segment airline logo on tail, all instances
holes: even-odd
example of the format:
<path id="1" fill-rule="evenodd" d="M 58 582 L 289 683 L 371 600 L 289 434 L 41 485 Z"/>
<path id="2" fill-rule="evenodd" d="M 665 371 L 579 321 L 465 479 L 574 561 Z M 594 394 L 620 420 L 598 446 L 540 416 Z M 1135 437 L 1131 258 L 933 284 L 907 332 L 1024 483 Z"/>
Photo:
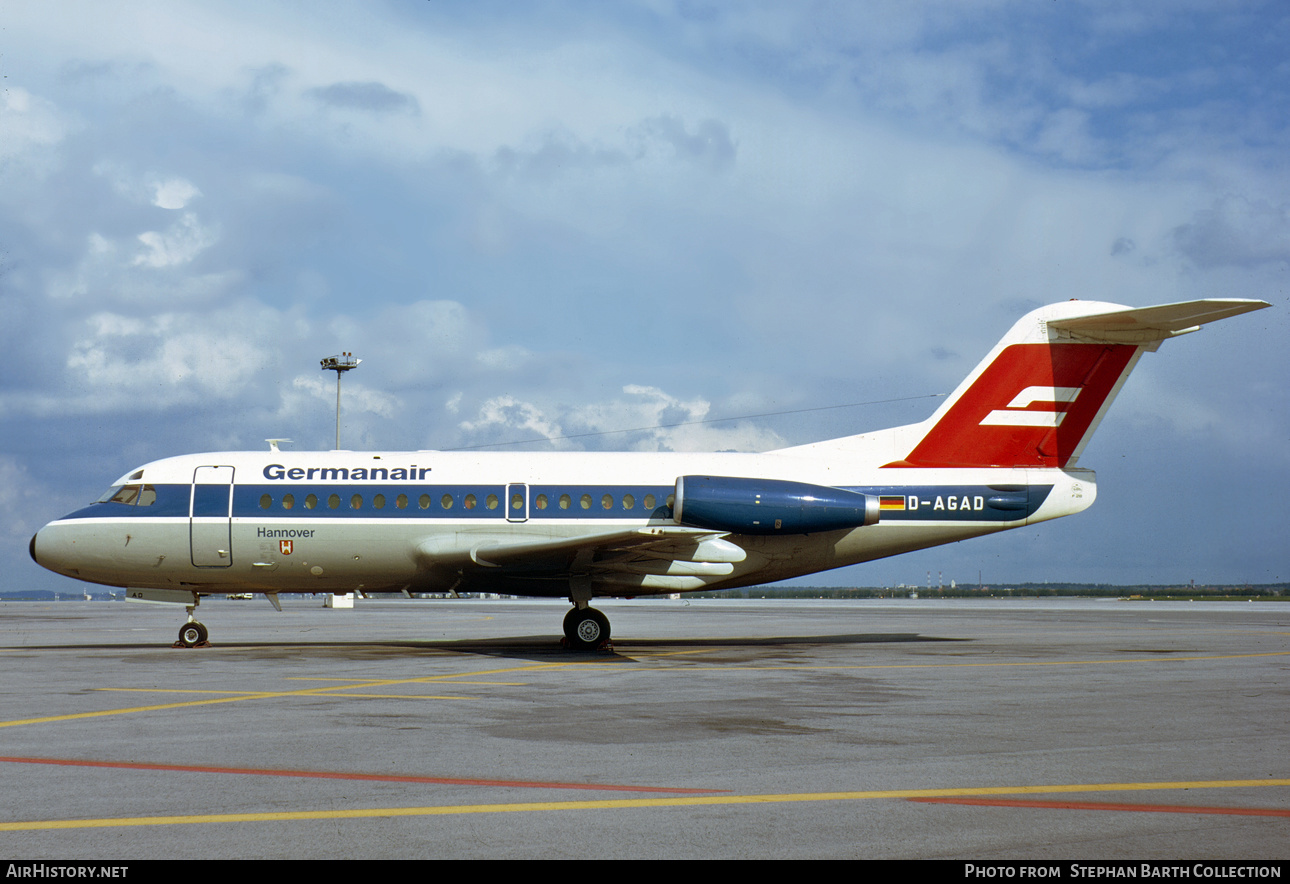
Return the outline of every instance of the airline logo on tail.
<path id="1" fill-rule="evenodd" d="M 909 467 L 1063 467 L 1080 449 L 1106 402 L 1130 367 L 1138 347 L 1124 344 L 1022 343 L 1007 346 L 940 412 L 935 424 L 904 460 L 888 466 Z"/>
<path id="2" fill-rule="evenodd" d="M 1080 387 L 1057 387 L 1031 386 L 1019 393 L 1008 405 L 1006 409 L 992 411 L 980 422 L 980 426 L 1010 426 L 1059 427 L 1066 415 L 1066 411 L 1036 411 L 1024 410 L 1036 402 L 1067 403 L 1073 402 L 1079 395 Z"/>

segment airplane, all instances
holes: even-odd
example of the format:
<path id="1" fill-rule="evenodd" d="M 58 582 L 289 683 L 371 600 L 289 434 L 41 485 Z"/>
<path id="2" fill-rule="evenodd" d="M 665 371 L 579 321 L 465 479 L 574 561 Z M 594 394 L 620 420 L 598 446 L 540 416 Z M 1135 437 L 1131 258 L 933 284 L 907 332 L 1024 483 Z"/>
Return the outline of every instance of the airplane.
<path id="1" fill-rule="evenodd" d="M 1029 525 L 1083 511 L 1096 499 L 1096 476 L 1076 462 L 1142 353 L 1211 322 L 1271 306 L 1259 300 L 1207 299 L 1142 308 L 1079 299 L 1043 307 L 1021 318 L 930 417 L 920 423 L 760 453 L 439 452 L 281 451 L 192 454 L 154 461 L 125 473 L 94 503 L 44 525 L 30 540 L 30 555 L 41 567 L 79 580 L 126 588 L 129 598 L 183 604 L 188 614 L 176 645 L 206 644 L 209 630 L 193 616 L 202 595 L 262 593 L 280 610 L 280 593 L 489 592 L 538 597 L 567 597 L 572 605 L 563 623 L 566 646 L 582 651 L 607 647 L 612 627 L 592 599 L 724 589 L 773 582 Z"/>

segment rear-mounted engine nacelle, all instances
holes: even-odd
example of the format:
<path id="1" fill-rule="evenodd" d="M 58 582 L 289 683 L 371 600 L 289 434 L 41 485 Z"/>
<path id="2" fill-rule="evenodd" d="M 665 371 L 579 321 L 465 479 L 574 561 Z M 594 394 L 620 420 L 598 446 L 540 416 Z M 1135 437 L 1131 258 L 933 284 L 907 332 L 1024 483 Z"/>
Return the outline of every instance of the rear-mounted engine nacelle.
<path id="1" fill-rule="evenodd" d="M 732 477 L 686 476 L 676 480 L 673 517 L 678 524 L 751 535 L 801 534 L 853 528 L 876 524 L 880 518 L 878 497 L 837 488 L 789 481 Z"/>

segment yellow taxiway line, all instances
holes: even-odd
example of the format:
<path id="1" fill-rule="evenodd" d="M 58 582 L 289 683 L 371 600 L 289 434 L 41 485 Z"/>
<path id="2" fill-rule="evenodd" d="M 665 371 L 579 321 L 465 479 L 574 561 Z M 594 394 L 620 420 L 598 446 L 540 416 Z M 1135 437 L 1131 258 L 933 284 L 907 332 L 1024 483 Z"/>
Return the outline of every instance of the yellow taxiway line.
<path id="1" fill-rule="evenodd" d="M 891 799 L 939 798 L 1164 790 L 1281 787 L 1290 786 L 1290 778 L 1253 780 L 1080 784 L 1026 786 L 796 793 L 780 794 L 683 796 L 644 798 L 379 808 L 311 810 L 128 817 L 69 820 L 41 820 L 0 823 L 0 832 L 94 828 L 354 819 L 561 811 L 721 806 Z"/>

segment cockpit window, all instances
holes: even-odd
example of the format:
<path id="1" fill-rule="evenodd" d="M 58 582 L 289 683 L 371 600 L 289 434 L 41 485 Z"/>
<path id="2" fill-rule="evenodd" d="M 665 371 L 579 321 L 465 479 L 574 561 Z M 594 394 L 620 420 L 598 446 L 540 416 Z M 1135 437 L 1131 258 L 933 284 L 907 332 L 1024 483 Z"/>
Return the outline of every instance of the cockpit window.
<path id="1" fill-rule="evenodd" d="M 154 486 L 149 484 L 131 484 L 133 485 L 113 486 L 98 499 L 99 503 L 111 502 L 134 506 L 150 506 L 156 502 L 156 491 Z"/>

